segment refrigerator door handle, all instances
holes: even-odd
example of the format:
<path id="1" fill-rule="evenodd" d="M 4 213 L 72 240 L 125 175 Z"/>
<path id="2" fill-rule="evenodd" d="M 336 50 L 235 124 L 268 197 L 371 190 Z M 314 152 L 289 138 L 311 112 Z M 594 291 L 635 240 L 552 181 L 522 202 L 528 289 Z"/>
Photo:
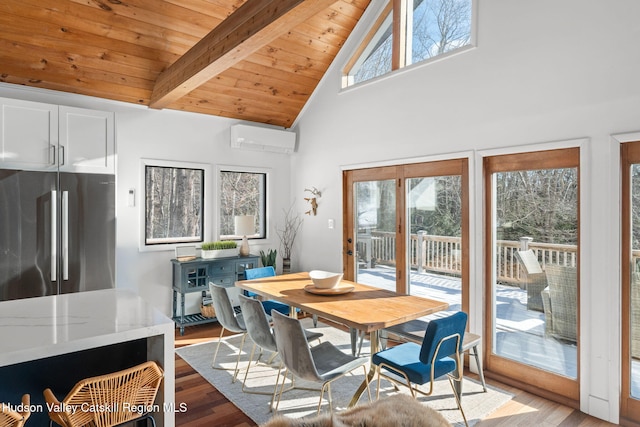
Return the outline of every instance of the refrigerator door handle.
<path id="1" fill-rule="evenodd" d="M 63 275 L 62 280 L 69 280 L 69 216 L 68 205 L 69 191 L 62 191 L 62 209 L 61 213 L 62 217 L 61 219 L 62 231 L 61 241 L 62 253 L 63 271 L 62 273 Z"/>
<path id="2" fill-rule="evenodd" d="M 50 277 L 53 282 L 57 281 L 57 214 L 57 191 L 52 189 L 51 194 L 51 277 Z"/>

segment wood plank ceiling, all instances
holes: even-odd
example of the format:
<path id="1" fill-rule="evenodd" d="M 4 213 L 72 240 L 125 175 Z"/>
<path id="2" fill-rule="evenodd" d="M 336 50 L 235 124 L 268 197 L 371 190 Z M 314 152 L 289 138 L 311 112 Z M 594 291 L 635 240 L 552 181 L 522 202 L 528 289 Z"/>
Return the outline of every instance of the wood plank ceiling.
<path id="1" fill-rule="evenodd" d="M 36 0 L 0 0 L 0 81 L 86 95 L 144 105 L 220 116 L 286 127 L 291 126 L 371 0 Z"/>

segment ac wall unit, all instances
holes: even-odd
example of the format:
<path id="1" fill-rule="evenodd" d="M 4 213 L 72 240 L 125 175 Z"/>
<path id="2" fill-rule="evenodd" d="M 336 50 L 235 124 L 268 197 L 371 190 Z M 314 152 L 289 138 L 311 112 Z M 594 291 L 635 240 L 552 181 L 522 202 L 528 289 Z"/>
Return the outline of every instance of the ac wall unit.
<path id="1" fill-rule="evenodd" d="M 231 126 L 231 139 L 230 143 L 231 147 L 236 148 L 259 151 L 265 151 L 289 154 L 294 152 L 295 146 L 296 134 L 290 131 L 238 124 Z"/>

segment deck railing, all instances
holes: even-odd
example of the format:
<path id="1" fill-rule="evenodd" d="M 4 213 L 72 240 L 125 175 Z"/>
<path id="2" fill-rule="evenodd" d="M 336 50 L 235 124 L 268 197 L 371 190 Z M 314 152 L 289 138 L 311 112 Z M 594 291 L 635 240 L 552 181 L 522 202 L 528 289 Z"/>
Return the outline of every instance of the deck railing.
<path id="1" fill-rule="evenodd" d="M 521 266 L 515 252 L 523 248 L 533 250 L 543 268 L 548 264 L 562 265 L 575 267 L 577 263 L 577 247 L 573 245 L 550 244 L 534 242 L 527 239 L 520 241 L 511 241 L 501 240 L 497 242 L 496 256 L 498 263 L 498 274 L 497 281 L 505 283 L 519 283 L 525 280 Z M 460 237 L 436 236 L 421 232 L 410 235 L 410 267 L 420 272 L 427 271 L 457 275 L 461 274 L 461 241 Z M 358 234 L 357 249 L 359 261 L 370 268 L 376 264 L 387 265 L 395 265 L 395 233 L 374 231 L 369 233 Z M 634 257 L 640 258 L 640 251 L 634 251 Z"/>

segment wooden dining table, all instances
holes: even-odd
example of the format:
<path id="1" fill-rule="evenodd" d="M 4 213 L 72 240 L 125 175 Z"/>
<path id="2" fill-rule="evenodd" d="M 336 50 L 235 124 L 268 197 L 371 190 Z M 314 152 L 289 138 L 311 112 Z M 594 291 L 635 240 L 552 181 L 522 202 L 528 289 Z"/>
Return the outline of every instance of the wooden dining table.
<path id="1" fill-rule="evenodd" d="M 379 350 L 378 330 L 419 318 L 449 308 L 448 303 L 441 301 L 410 295 L 402 294 L 342 279 L 339 285 L 341 290 L 325 291 L 314 288 L 308 272 L 296 273 L 235 282 L 237 287 L 257 294 L 265 298 L 285 303 L 291 307 L 291 315 L 295 316 L 297 308 L 307 313 L 351 327 L 370 334 L 371 356 Z M 366 389 L 367 381 L 363 381 L 353 397 L 349 406 L 354 406 Z M 368 375 L 368 380 L 374 379 L 375 367 L 372 363 Z"/>

